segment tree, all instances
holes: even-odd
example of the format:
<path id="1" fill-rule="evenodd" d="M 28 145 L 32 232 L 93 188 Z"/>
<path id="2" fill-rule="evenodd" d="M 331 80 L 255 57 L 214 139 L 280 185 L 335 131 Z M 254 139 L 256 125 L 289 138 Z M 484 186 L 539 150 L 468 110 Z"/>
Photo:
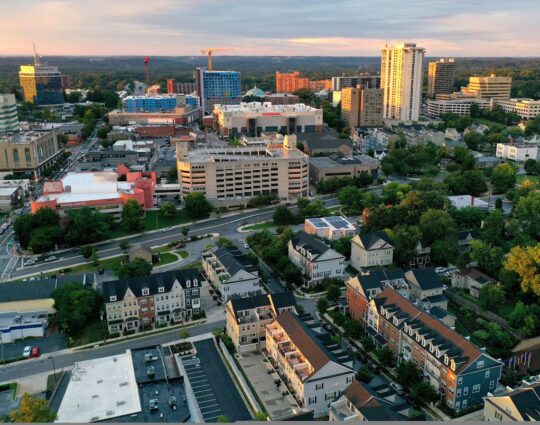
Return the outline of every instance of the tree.
<path id="1" fill-rule="evenodd" d="M 119 248 L 123 251 L 125 252 L 130 248 L 131 244 L 127 241 L 124 240 L 119 243 Z"/>
<path id="2" fill-rule="evenodd" d="M 421 373 L 417 365 L 412 361 L 406 361 L 398 364 L 395 370 L 397 382 L 405 386 L 412 386 L 422 380 Z"/>
<path id="3" fill-rule="evenodd" d="M 370 369 L 365 366 L 361 366 L 363 367 L 359 368 L 356 374 L 356 379 L 363 382 L 368 383 L 373 379 L 373 374 L 370 370 Z"/>
<path id="4" fill-rule="evenodd" d="M 411 391 L 416 400 L 420 402 L 427 403 L 431 403 L 435 402 L 439 400 L 439 395 L 437 390 L 430 384 L 426 381 L 422 381 L 412 386 Z"/>
<path id="5" fill-rule="evenodd" d="M 428 245 L 437 240 L 444 239 L 450 236 L 456 237 L 456 231 L 457 231 L 455 223 L 451 215 L 445 211 L 432 209 L 428 209 L 420 218 L 419 225 L 420 230 Z"/>
<path id="6" fill-rule="evenodd" d="M 483 241 L 494 246 L 499 246 L 503 243 L 504 239 L 505 225 L 505 221 L 501 210 L 496 209 L 487 216 L 484 222 L 481 232 L 481 236 Z"/>
<path id="7" fill-rule="evenodd" d="M 505 269 L 516 273 L 521 280 L 521 290 L 526 293 L 531 292 L 537 296 L 540 296 L 540 273 L 538 273 L 540 266 L 540 243 L 533 246 L 517 246 L 512 249 L 509 254 L 505 265 Z"/>
<path id="8" fill-rule="evenodd" d="M 531 191 L 525 196 L 520 197 L 516 207 L 514 210 L 514 216 L 521 227 L 523 232 L 537 239 L 540 238 L 540 220 L 537 218 L 540 217 L 540 192 L 536 191 Z"/>
<path id="9" fill-rule="evenodd" d="M 325 298 L 320 298 L 317 303 L 317 307 L 320 313 L 323 314 L 326 312 L 329 306 L 329 303 L 327 299 Z"/>
<path id="10" fill-rule="evenodd" d="M 338 301 L 341 296 L 341 290 L 339 286 L 335 284 L 330 284 L 327 289 L 326 293 L 326 297 L 329 301 L 336 302 Z"/>
<path id="11" fill-rule="evenodd" d="M 502 163 L 504 164 L 500 164 L 494 168 L 491 177 L 491 182 L 495 193 L 506 193 L 510 189 L 514 187 L 516 182 L 516 169 L 511 165 L 507 163 Z"/>
<path id="12" fill-rule="evenodd" d="M 98 267 L 99 265 L 99 256 L 96 249 L 94 247 L 92 254 L 90 258 L 90 260 L 95 267 Z"/>
<path id="13" fill-rule="evenodd" d="M 185 239 L 186 236 L 187 238 L 187 236 L 189 232 L 189 228 L 188 226 L 184 226 L 183 228 L 182 226 L 181 232 Z"/>
<path id="14" fill-rule="evenodd" d="M 352 319 L 346 319 L 346 320 L 343 326 L 344 327 L 345 335 L 348 338 L 357 340 L 361 337 L 363 332 L 362 327 L 359 322 L 359 321 Z"/>
<path id="15" fill-rule="evenodd" d="M 92 255 L 95 249 L 94 247 L 90 246 L 84 246 L 80 248 L 79 252 L 84 258 L 89 259 Z"/>
<path id="16" fill-rule="evenodd" d="M 394 355 L 392 351 L 387 347 L 383 347 L 375 352 L 375 355 L 379 361 L 380 361 L 383 366 L 390 367 L 393 365 L 394 361 Z"/>
<path id="17" fill-rule="evenodd" d="M 68 220 L 66 229 L 64 233 L 64 239 L 69 245 L 73 246 L 87 244 L 105 239 L 108 234 L 110 227 L 107 216 L 104 214 L 87 207 L 84 207 L 79 209 L 68 211 L 67 216 Z"/>
<path id="18" fill-rule="evenodd" d="M 470 150 L 475 150 L 479 147 L 483 140 L 483 136 L 475 131 L 471 131 L 464 135 L 463 139 L 467 146 Z"/>
<path id="19" fill-rule="evenodd" d="M 254 419 L 257 421 L 267 421 L 268 417 L 268 414 L 263 412 L 256 412 L 255 415 Z"/>
<path id="20" fill-rule="evenodd" d="M 187 195 L 184 200 L 184 208 L 189 216 L 196 219 L 203 218 L 207 218 L 212 211 L 213 207 L 202 193 L 198 192 L 192 192 Z"/>
<path id="21" fill-rule="evenodd" d="M 281 225 L 285 225 L 294 224 L 295 220 L 295 216 L 286 205 L 280 205 L 275 208 L 273 216 L 273 220 L 275 224 Z"/>
<path id="22" fill-rule="evenodd" d="M 530 158 L 526 160 L 524 164 L 524 169 L 527 174 L 537 174 L 538 170 L 538 165 L 536 160 L 532 158 Z"/>
<path id="23" fill-rule="evenodd" d="M 188 330 L 187 329 L 183 329 L 180 333 L 180 339 L 186 339 L 190 337 L 190 334 Z"/>
<path id="24" fill-rule="evenodd" d="M 174 204 L 170 202 L 165 202 L 161 204 L 160 209 L 160 213 L 163 218 L 170 219 L 174 218 L 176 214 L 176 208 Z"/>
<path id="25" fill-rule="evenodd" d="M 153 267 L 151 263 L 148 262 L 141 258 L 137 258 L 132 261 L 128 263 L 123 265 L 118 269 L 117 274 L 119 278 L 124 279 L 133 277 L 137 277 L 150 276 Z"/>
<path id="26" fill-rule="evenodd" d="M 56 311 L 56 315 L 54 319 L 58 324 L 60 329 L 70 336 L 78 335 L 86 324 L 97 318 L 99 314 L 101 299 L 99 293 L 92 289 L 87 288 L 80 284 L 73 282 L 54 290 L 51 295 L 54 302 L 54 307 Z"/>
<path id="27" fill-rule="evenodd" d="M 418 226 L 398 226 L 393 231 L 387 228 L 386 232 L 394 242 L 394 261 L 399 265 L 403 267 L 407 267 L 414 256 L 416 247 L 422 236 Z"/>
<path id="28" fill-rule="evenodd" d="M 50 251 L 54 249 L 56 245 L 61 241 L 62 237 L 62 232 L 59 225 L 52 226 L 40 227 L 33 231 L 28 246 L 34 253 L 42 253 Z"/>
<path id="29" fill-rule="evenodd" d="M 339 191 L 338 198 L 341 204 L 347 208 L 350 211 L 357 214 L 361 214 L 363 207 L 363 195 L 361 191 L 355 186 L 348 186 L 343 188 Z"/>
<path id="30" fill-rule="evenodd" d="M 496 275 L 501 267 L 504 256 L 504 253 L 499 246 L 493 246 L 478 240 L 473 240 L 470 245 L 471 247 L 471 259 L 477 262 L 480 269 L 491 275 Z"/>
<path id="31" fill-rule="evenodd" d="M 145 210 L 136 200 L 130 199 L 124 205 L 122 213 L 122 223 L 125 228 L 130 231 L 140 231 L 144 230 L 145 226 Z"/>
<path id="32" fill-rule="evenodd" d="M 23 395 L 18 409 L 10 412 L 9 414 L 11 421 L 18 423 L 44 423 L 53 422 L 57 416 L 50 408 L 49 404 L 46 400 L 38 398 L 25 392 Z"/>
<path id="33" fill-rule="evenodd" d="M 478 208 L 472 207 L 467 207 L 459 209 L 452 209 L 450 212 L 456 223 L 459 229 L 471 229 L 480 228 L 482 222 L 486 216 L 486 212 Z"/>
<path id="34" fill-rule="evenodd" d="M 404 184 L 396 182 L 391 182 L 384 187 L 382 193 L 382 197 L 384 202 L 388 204 L 393 204 L 391 205 L 397 204 L 403 200 L 405 196 L 412 188 L 409 184 Z"/>
<path id="35" fill-rule="evenodd" d="M 220 423 L 229 423 L 231 422 L 229 418 L 228 417 L 224 415 L 221 415 L 217 418 L 217 422 Z"/>
<path id="36" fill-rule="evenodd" d="M 497 311 L 497 308 L 503 304 L 505 300 L 505 295 L 504 290 L 500 284 L 488 284 L 483 286 L 480 290 L 479 297 L 479 304 L 482 308 L 486 310 Z"/>
<path id="37" fill-rule="evenodd" d="M 367 335 L 363 339 L 362 337 L 361 343 L 364 348 L 367 352 L 371 352 L 375 349 L 375 345 L 371 337 Z"/>

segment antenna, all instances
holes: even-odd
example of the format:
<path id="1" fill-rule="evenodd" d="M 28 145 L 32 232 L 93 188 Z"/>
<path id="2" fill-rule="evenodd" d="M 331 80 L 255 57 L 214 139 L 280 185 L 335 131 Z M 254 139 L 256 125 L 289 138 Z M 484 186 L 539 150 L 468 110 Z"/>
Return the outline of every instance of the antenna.
<path id="1" fill-rule="evenodd" d="M 37 51 L 36 47 L 35 42 L 33 42 L 34 58 L 34 66 L 37 67 L 41 66 L 41 59 Z"/>

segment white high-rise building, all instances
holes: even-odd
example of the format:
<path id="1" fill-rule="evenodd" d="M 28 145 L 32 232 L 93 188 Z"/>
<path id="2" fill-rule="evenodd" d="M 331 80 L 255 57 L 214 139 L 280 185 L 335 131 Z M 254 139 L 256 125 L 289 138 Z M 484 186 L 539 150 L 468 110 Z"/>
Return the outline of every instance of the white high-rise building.
<path id="1" fill-rule="evenodd" d="M 425 49 L 421 47 L 417 47 L 415 43 L 403 43 L 394 45 L 382 49 L 381 66 L 381 87 L 384 91 L 384 102 L 383 115 L 384 119 L 403 121 L 417 121 L 419 117 L 422 89 L 422 69 Z"/>
<path id="2" fill-rule="evenodd" d="M 14 94 L 0 94 L 0 133 L 11 131 L 17 131 L 19 128 L 16 100 Z"/>

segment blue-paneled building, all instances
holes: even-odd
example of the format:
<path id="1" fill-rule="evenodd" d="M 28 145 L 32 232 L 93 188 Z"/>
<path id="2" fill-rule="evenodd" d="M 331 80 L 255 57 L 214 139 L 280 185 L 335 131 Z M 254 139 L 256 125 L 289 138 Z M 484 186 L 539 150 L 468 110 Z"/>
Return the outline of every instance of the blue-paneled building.
<path id="1" fill-rule="evenodd" d="M 182 107 L 187 104 L 195 109 L 199 107 L 199 100 L 197 96 L 187 95 L 155 95 L 153 96 L 129 96 L 123 99 L 123 110 L 126 112 L 168 112 L 172 111 L 177 107 Z"/>
<path id="2" fill-rule="evenodd" d="M 215 104 L 240 104 L 242 100 L 241 80 L 241 76 L 240 72 L 232 71 L 209 71 L 204 68 L 197 68 L 195 72 L 197 89 L 201 102 L 201 106 L 204 112 L 211 112 Z"/>

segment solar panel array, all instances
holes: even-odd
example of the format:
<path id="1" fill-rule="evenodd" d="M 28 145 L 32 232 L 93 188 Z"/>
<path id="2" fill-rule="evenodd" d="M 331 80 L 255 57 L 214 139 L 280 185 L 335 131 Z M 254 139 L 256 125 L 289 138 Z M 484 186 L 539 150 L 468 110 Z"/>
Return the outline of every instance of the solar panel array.
<path id="1" fill-rule="evenodd" d="M 318 228 L 322 228 L 327 227 L 327 224 L 323 219 L 319 218 L 311 218 L 309 220 L 314 227 Z"/>
<path id="2" fill-rule="evenodd" d="M 345 229 L 349 227 L 350 223 L 343 218 L 339 216 L 330 216 L 332 217 L 320 218 L 314 218 L 308 219 L 315 228 L 323 228 L 331 226 L 337 229 Z"/>

